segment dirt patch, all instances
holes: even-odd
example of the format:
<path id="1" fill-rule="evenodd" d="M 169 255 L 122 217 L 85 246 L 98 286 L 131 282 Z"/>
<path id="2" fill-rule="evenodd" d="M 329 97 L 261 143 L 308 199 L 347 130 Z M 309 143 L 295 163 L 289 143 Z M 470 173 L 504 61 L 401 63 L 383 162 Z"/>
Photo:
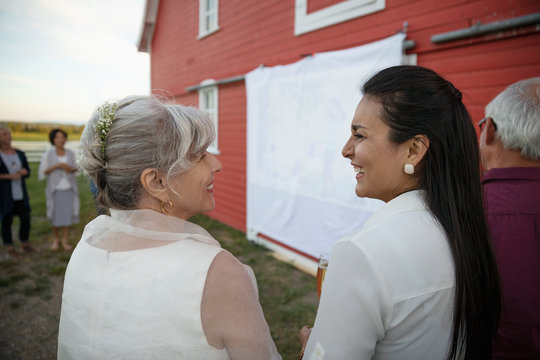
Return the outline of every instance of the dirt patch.
<path id="1" fill-rule="evenodd" d="M 64 252 L 52 252 L 47 249 L 38 248 L 39 253 L 25 254 L 18 248 L 19 253 L 23 255 L 21 259 L 15 260 L 7 255 L 4 248 L 0 254 L 0 359 L 56 359 L 58 329 L 64 273 L 70 255 Z"/>

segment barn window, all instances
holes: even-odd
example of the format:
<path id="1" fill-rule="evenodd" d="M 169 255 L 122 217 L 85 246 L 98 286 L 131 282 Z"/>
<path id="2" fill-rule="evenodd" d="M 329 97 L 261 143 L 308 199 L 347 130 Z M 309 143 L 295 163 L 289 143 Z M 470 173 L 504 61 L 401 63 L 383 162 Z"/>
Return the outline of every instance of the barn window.
<path id="1" fill-rule="evenodd" d="M 308 13 L 308 4 L 310 0 L 295 0 L 295 35 L 299 35 L 326 27 L 332 25 L 379 11 L 385 9 L 385 0 L 356 0 L 332 1 L 334 4 L 318 10 Z"/>
<path id="2" fill-rule="evenodd" d="M 202 38 L 210 34 L 219 30 L 218 21 L 218 0 L 199 0 L 200 7 L 199 10 L 199 34 L 198 38 Z"/>
<path id="3" fill-rule="evenodd" d="M 216 85 L 211 86 L 203 87 L 199 89 L 199 108 L 207 113 L 212 120 L 214 124 L 216 131 L 216 137 L 213 143 L 209 146 L 208 151 L 215 154 L 219 154 L 218 145 L 218 89 Z M 210 83 L 215 83 L 215 80 L 206 80 L 201 84 Z"/>

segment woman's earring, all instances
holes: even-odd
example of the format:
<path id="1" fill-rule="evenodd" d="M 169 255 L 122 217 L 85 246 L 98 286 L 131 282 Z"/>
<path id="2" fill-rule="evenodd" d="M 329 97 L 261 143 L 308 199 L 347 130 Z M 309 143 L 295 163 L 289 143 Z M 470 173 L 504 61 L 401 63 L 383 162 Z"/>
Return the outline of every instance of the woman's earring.
<path id="1" fill-rule="evenodd" d="M 404 165 L 404 172 L 409 175 L 415 174 L 414 173 L 414 166 L 415 165 L 411 164 L 408 163 Z"/>
<path id="2" fill-rule="evenodd" d="M 163 202 L 161 202 L 161 208 L 162 212 L 166 215 L 169 215 L 169 212 L 166 211 L 164 207 L 165 203 Z M 168 203 L 171 208 L 170 212 L 171 211 L 174 209 L 174 204 L 169 200 L 168 199 Z"/>

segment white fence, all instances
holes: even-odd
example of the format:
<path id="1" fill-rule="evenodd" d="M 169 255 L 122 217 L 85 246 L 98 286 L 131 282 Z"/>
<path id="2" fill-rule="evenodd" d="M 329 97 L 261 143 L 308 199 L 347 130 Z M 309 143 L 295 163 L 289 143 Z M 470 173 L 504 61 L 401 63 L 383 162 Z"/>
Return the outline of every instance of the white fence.
<path id="1" fill-rule="evenodd" d="M 12 141 L 12 146 L 17 149 L 24 151 L 29 162 L 40 162 L 42 156 L 45 151 L 49 150 L 52 146 L 50 142 L 44 141 Z M 79 153 L 79 141 L 67 141 L 65 147 L 73 151 L 78 155 Z"/>

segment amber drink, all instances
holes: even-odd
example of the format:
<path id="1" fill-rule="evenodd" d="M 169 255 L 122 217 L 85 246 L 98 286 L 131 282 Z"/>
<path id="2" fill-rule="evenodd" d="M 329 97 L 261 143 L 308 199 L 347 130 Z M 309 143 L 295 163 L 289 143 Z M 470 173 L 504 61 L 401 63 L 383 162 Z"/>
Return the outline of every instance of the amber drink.
<path id="1" fill-rule="evenodd" d="M 317 281 L 317 289 L 319 298 L 320 298 L 323 284 L 328 265 L 330 254 L 321 254 L 319 258 L 318 265 L 316 281 Z"/>

